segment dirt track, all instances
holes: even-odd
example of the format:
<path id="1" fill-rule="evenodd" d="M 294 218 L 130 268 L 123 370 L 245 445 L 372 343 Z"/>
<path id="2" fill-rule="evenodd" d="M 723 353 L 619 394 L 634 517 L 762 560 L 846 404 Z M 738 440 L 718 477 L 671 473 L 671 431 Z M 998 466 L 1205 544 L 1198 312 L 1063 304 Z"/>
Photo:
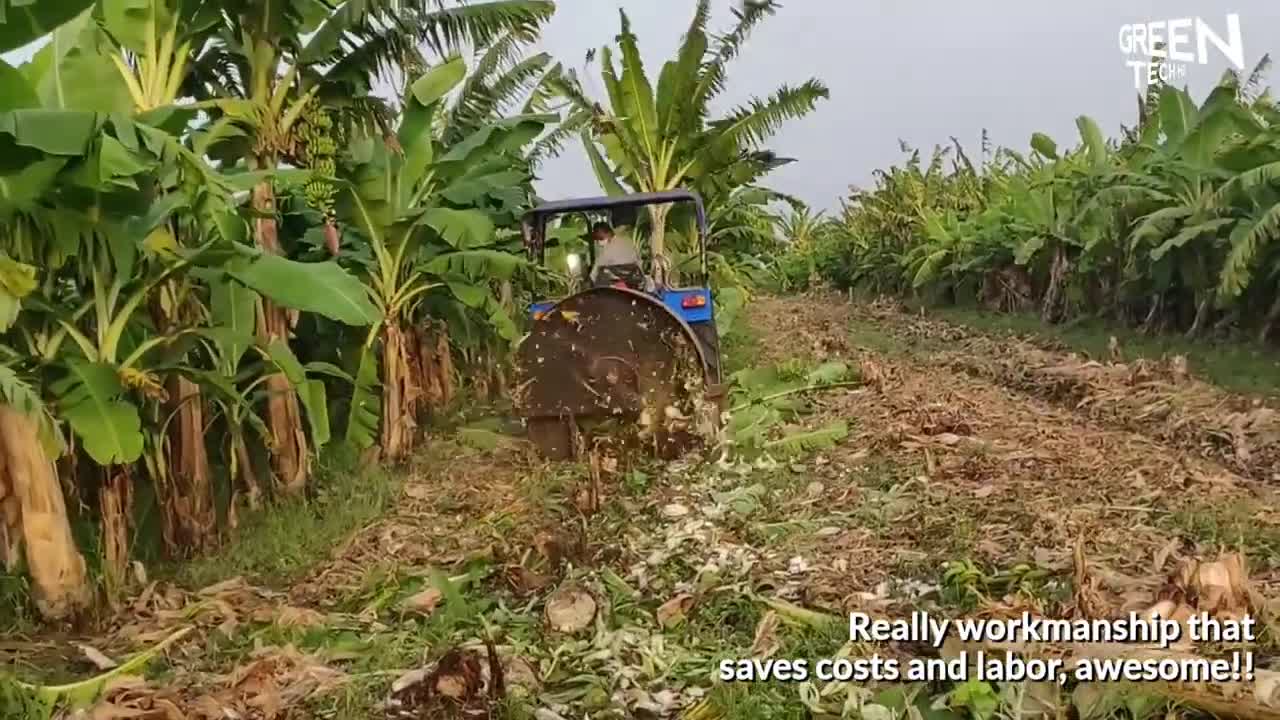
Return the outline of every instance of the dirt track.
<path id="1" fill-rule="evenodd" d="M 889 305 L 850 305 L 837 295 L 763 300 L 752 307 L 748 318 L 771 362 L 805 351 L 818 358 L 843 357 L 861 367 L 869 389 L 823 398 L 824 413 L 848 418 L 858 429 L 826 466 L 828 475 L 850 473 L 867 479 L 892 467 L 898 473 L 895 498 L 875 488 L 847 501 L 851 510 L 882 502 L 890 511 L 881 527 L 852 528 L 834 540 L 858 559 L 859 570 L 827 589 L 848 596 L 873 589 L 875 583 L 916 569 L 930 575 L 943 560 L 971 557 L 998 568 L 1024 562 L 1065 569 L 1077 538 L 1083 538 L 1088 555 L 1116 570 L 1139 576 L 1161 575 L 1177 557 L 1242 546 L 1253 563 L 1253 578 L 1274 598 L 1280 547 L 1280 517 L 1275 500 L 1280 428 L 1275 411 L 1249 399 L 1230 396 L 1193 379 L 1176 357 L 1161 365 L 1094 362 L 1017 340 L 995 339 L 948 324 L 906 314 Z M 813 549 L 832 547 L 831 538 L 823 538 Z M 838 457 L 868 458 L 850 465 Z"/>

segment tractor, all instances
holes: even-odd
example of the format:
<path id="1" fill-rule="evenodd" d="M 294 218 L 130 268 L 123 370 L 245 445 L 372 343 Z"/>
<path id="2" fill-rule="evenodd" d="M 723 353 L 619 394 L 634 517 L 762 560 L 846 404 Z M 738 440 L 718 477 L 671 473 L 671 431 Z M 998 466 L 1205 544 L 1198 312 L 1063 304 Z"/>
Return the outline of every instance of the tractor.
<path id="1" fill-rule="evenodd" d="M 549 459 L 569 459 L 582 451 L 584 428 L 613 424 L 638 428 L 638 435 L 663 458 L 676 457 L 718 429 L 725 399 L 714 299 L 708 279 L 705 211 L 701 198 L 694 192 L 680 190 L 613 197 L 566 200 L 543 204 L 526 213 L 521 224 L 529 259 L 545 267 L 548 247 L 559 241 L 548 233 L 549 222 L 557 218 L 584 219 L 589 233 L 595 221 L 638 229 L 640 211 L 651 205 L 668 205 L 692 211 L 698 237 L 692 287 L 666 287 L 657 283 L 652 248 L 637 232 L 633 240 L 641 265 L 606 268 L 593 283 L 588 274 L 596 262 L 596 245 L 587 237 L 586 263 L 575 253 L 564 255 L 574 287 L 566 297 L 535 302 L 528 307 L 530 330 L 516 352 L 517 383 L 512 402 L 525 422 L 530 441 Z"/>

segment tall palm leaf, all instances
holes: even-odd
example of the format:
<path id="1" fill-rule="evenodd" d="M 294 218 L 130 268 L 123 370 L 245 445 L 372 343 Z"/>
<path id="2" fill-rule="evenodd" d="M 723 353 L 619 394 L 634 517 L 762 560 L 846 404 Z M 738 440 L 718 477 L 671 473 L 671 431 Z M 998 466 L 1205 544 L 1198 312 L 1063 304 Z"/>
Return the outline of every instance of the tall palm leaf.
<path id="1" fill-rule="evenodd" d="M 807 115 L 830 93 L 820 81 L 812 79 L 796 87 L 784 87 L 765 99 L 753 99 L 723 118 L 711 118 L 708 102 L 725 88 L 728 64 L 739 55 L 752 29 L 779 8 L 777 2 L 752 2 L 736 14 L 737 22 L 731 31 L 713 42 L 708 38 L 709 0 L 700 0 L 675 57 L 663 65 L 655 88 L 642 62 L 638 42 L 625 11 L 620 11 L 620 30 L 615 47 L 606 46 L 599 54 L 602 80 L 607 94 L 607 106 L 588 97 L 577 78 L 568 73 L 559 80 L 559 88 L 579 116 L 591 116 L 591 130 L 582 134 L 588 157 L 603 189 L 610 194 L 663 191 L 690 185 L 712 197 L 724 197 L 741 183 L 728 178 L 746 167 L 765 168 L 769 163 L 751 164 L 757 151 L 786 121 Z M 651 249 L 659 282 L 666 282 L 670 266 L 664 241 L 670 206 L 649 207 Z M 752 182 L 760 176 L 755 172 L 747 182 Z"/>

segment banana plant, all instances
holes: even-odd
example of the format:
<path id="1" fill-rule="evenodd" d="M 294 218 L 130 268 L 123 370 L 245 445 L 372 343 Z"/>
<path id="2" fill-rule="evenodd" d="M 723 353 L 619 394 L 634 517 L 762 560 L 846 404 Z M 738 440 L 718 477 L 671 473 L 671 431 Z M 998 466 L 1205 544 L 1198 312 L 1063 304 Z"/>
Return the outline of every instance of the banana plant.
<path id="1" fill-rule="evenodd" d="M 1163 295 L 1174 289 L 1190 293 L 1195 313 L 1187 335 L 1195 335 L 1204 327 L 1210 314 L 1232 244 L 1238 244 L 1246 214 L 1240 206 L 1222 201 L 1222 192 L 1232 173 L 1220 163 L 1229 141 L 1240 133 L 1251 136 L 1257 133 L 1256 123 L 1236 100 L 1236 90 L 1229 85 L 1219 85 L 1199 108 L 1185 91 L 1170 87 L 1161 88 L 1157 115 L 1149 125 L 1159 129 L 1159 135 L 1150 132 L 1140 147 L 1129 173 L 1118 186 L 1125 189 L 1140 188 L 1144 191 L 1135 205 L 1141 212 L 1128 239 L 1139 272 L 1153 281 L 1153 311 L 1160 306 Z"/>
<path id="2" fill-rule="evenodd" d="M 78 74 L 99 32 L 78 20 L 66 27 L 81 44 L 67 49 L 56 41 L 11 79 L 10 86 L 28 88 L 32 105 L 0 113 L 0 141 L 10 147 L 10 170 L 4 177 L 0 209 L 7 222 L 0 244 L 3 292 L 0 298 L 7 338 L 35 362 L 57 418 L 69 426 L 80 450 L 103 469 L 104 487 L 99 494 L 110 578 L 121 578 L 127 558 L 127 503 L 130 467 L 143 458 L 157 488 L 166 508 L 187 508 L 174 517 L 165 514 L 166 526 L 196 541 L 213 525 L 212 491 L 208 482 L 173 495 L 166 432 L 173 414 L 162 409 L 172 388 L 161 381 L 186 364 L 181 342 L 199 328 L 203 291 L 197 270 L 235 278 L 244 285 L 264 288 L 269 296 L 307 308 L 347 322 L 368 324 L 377 316 L 360 283 L 334 264 L 304 265 L 276 257 L 268 259 L 238 241 L 240 221 L 234 203 L 235 185 L 165 131 L 130 117 L 129 112 L 41 106 L 36 86 L 53 77 L 53 97 L 86 82 Z M 202 421 L 187 434 L 200 454 L 206 452 Z M 290 384 L 289 393 L 308 392 L 315 405 L 313 388 Z M 175 311 L 186 306 L 195 310 L 178 323 Z M 177 243 L 177 235 L 198 241 L 197 248 Z"/>
<path id="3" fill-rule="evenodd" d="M 211 155 L 231 165 L 240 164 L 254 172 L 275 171 L 283 162 L 308 170 L 312 176 L 307 185 L 308 201 L 323 214 L 328 250 L 337 255 L 341 238 L 334 203 L 338 191 L 335 158 L 348 133 L 387 126 L 391 113 L 385 102 L 369 92 L 375 81 L 394 69 L 411 73 L 426 62 L 418 48 L 427 47 L 439 55 L 468 43 L 484 46 L 508 32 L 530 41 L 555 9 L 550 0 L 501 0 L 453 6 L 434 0 L 377 0 L 328 4 L 305 0 L 221 0 L 218 17 L 203 30 L 211 41 L 191 45 L 203 49 L 192 61 L 182 92 L 200 101 L 214 102 L 213 120 L 203 132 Z M 274 437 L 288 439 L 272 449 L 274 472 L 288 491 L 299 492 L 308 480 L 308 451 L 303 439 L 300 408 L 288 390 L 288 379 L 281 375 L 272 379 L 268 419 Z M 251 190 L 254 242 L 265 252 L 282 255 L 277 218 L 280 211 L 274 185 L 262 176 Z M 267 302 L 257 330 L 262 337 L 287 341 L 290 325 L 287 310 Z"/>
<path id="4" fill-rule="evenodd" d="M 1276 180 L 1280 175 L 1280 107 L 1260 82 L 1269 61 L 1265 57 L 1247 80 L 1230 73 L 1198 104 L 1183 89 L 1155 86 L 1141 102 L 1139 121 L 1119 142 L 1108 142 L 1089 118 L 1079 118 L 1080 143 L 1062 150 L 1047 134 L 1033 135 L 1030 154 L 990 146 L 984 134 L 982 163 L 971 164 L 955 144 L 956 161 L 947 173 L 936 152 L 926 169 L 918 153 L 904 146 L 908 160 L 875 173 L 875 188 L 854 191 L 841 216 L 836 242 L 816 262 L 826 275 L 842 283 L 903 292 L 913 289 L 947 292 L 958 301 L 961 288 L 981 288 L 983 298 L 1013 310 L 1037 301 L 1046 320 L 1092 312 L 1149 328 L 1172 324 L 1192 335 L 1215 329 L 1250 327 L 1265 341 L 1280 320 L 1280 207 Z"/>
<path id="5" fill-rule="evenodd" d="M 136 113 L 147 113 L 177 106 L 193 59 L 200 56 L 209 37 L 208 29 L 219 20 L 220 3 L 210 0 L 98 0 L 98 17 L 100 25 L 110 38 L 114 51 L 108 55 L 128 91 Z M 196 109 L 198 105 L 189 103 L 186 109 Z"/>
<path id="6" fill-rule="evenodd" d="M 536 139 L 552 116 L 520 116 L 486 124 L 447 146 L 443 140 L 451 136 L 445 97 L 462 83 L 468 72 L 461 57 L 453 57 L 422 74 L 406 87 L 395 148 L 369 137 L 351 147 L 352 182 L 341 197 L 342 217 L 355 227 L 372 252 L 361 271 L 383 319 L 369 329 L 362 351 L 361 370 L 357 371 L 357 394 L 369 392 L 368 380 L 380 364 L 382 381 L 380 447 L 386 458 L 400 458 L 411 449 L 422 396 L 414 372 L 424 361 L 436 368 L 448 368 L 448 350 L 427 349 L 410 319 L 423 304 L 461 306 L 483 314 L 502 336 L 514 341 L 516 330 L 503 305 L 492 293 L 491 280 L 509 278 L 525 261 L 497 247 L 493 216 L 513 213 L 521 199 L 511 197 L 508 188 L 529 182 L 521 151 Z M 356 397 L 348 424 L 348 439 L 360 447 L 372 439 L 368 397 Z"/>

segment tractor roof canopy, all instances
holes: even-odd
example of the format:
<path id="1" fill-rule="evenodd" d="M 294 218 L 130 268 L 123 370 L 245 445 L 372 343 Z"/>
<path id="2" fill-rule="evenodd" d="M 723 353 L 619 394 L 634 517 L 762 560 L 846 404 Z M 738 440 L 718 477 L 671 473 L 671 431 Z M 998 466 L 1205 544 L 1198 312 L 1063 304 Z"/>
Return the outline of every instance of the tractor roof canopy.
<path id="1" fill-rule="evenodd" d="M 685 189 L 650 193 L 641 193 L 619 196 L 573 199 L 549 202 L 538 206 L 528 212 L 525 218 L 533 220 L 540 219 L 544 220 L 552 216 L 577 212 L 588 212 L 602 210 L 613 210 L 623 208 L 636 208 L 653 205 L 687 202 L 695 203 L 700 221 L 704 213 L 701 197 L 696 193 Z"/>
<path id="2" fill-rule="evenodd" d="M 703 275 L 706 275 L 706 249 L 707 233 L 705 208 L 700 194 L 687 190 L 671 190 L 659 192 L 588 198 L 570 199 L 544 203 L 528 211 L 524 216 L 522 223 L 526 247 L 531 257 L 543 262 L 544 256 L 547 224 L 550 219 L 562 215 L 578 213 L 610 212 L 611 216 L 616 216 L 618 211 L 634 210 L 653 205 L 692 203 L 698 230 L 699 259 Z M 588 248 L 593 254 L 594 248 Z"/>

